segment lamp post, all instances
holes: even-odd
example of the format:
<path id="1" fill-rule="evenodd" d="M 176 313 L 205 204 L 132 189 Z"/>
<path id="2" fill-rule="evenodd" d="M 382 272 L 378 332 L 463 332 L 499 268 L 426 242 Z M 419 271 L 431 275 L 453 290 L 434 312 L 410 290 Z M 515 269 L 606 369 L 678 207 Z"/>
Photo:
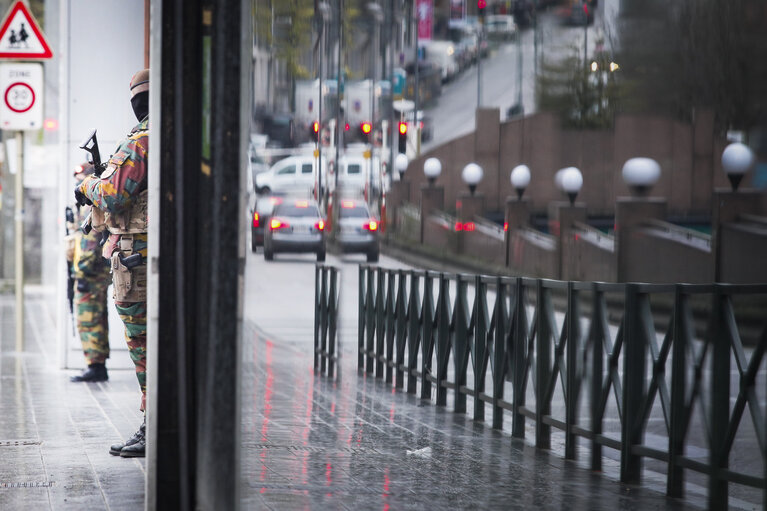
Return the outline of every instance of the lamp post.
<path id="1" fill-rule="evenodd" d="M 323 66 L 325 47 L 325 26 L 330 16 L 331 8 L 327 2 L 319 2 L 317 5 L 317 13 L 320 17 L 319 52 L 318 87 L 318 130 L 315 145 L 315 152 L 317 160 L 318 182 L 317 199 L 321 204 L 322 198 L 322 163 L 321 142 L 322 134 L 323 86 Z"/>
<path id="2" fill-rule="evenodd" d="M 625 182 L 634 192 L 638 196 L 642 196 L 646 195 L 651 187 L 658 181 L 661 172 L 660 165 L 653 159 L 641 157 L 628 159 L 624 164 L 622 170 L 622 175 Z"/>
<path id="3" fill-rule="evenodd" d="M 521 199 L 525 190 L 529 184 L 531 179 L 531 173 L 529 167 L 523 164 L 517 166 L 511 171 L 510 180 L 517 193 L 518 199 Z"/>
<path id="4" fill-rule="evenodd" d="M 442 166 L 440 161 L 436 158 L 432 157 L 427 159 L 424 163 L 424 168 L 423 166 L 424 173 L 427 178 L 430 187 L 433 187 L 437 178 L 441 174 Z"/>
<path id="5" fill-rule="evenodd" d="M 468 163 L 464 168 L 462 172 L 462 178 L 464 182 L 468 185 L 472 197 L 475 193 L 476 187 L 481 180 L 483 176 L 483 170 L 478 164 L 474 163 Z"/>
<path id="6" fill-rule="evenodd" d="M 400 177 L 400 181 L 404 181 L 404 175 L 407 169 L 409 161 L 406 155 L 400 152 L 395 158 L 395 167 L 398 172 Z"/>
<path id="7" fill-rule="evenodd" d="M 754 155 L 750 148 L 744 144 L 737 142 L 728 145 L 723 152 L 722 157 L 722 166 L 731 184 L 733 192 L 737 191 L 739 185 L 744 175 L 752 166 L 755 160 Z"/>

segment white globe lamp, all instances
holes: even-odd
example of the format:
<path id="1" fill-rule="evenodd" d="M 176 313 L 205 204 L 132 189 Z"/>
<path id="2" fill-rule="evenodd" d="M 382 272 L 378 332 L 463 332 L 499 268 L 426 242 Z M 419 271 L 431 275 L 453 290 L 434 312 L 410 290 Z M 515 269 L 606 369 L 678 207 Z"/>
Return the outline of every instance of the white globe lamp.
<path id="1" fill-rule="evenodd" d="M 429 182 L 430 186 L 433 186 L 436 180 L 441 173 L 442 167 L 440 160 L 436 158 L 432 157 L 427 159 L 424 163 L 423 171 Z"/>
<path id="2" fill-rule="evenodd" d="M 483 170 L 478 164 L 474 163 L 468 163 L 464 168 L 462 172 L 462 178 L 464 182 L 468 185 L 471 195 L 474 195 L 476 188 L 478 184 L 481 180 L 483 176 Z"/>
<path id="3" fill-rule="evenodd" d="M 661 168 L 657 161 L 650 158 L 640 157 L 628 159 L 624 164 L 622 170 L 622 176 L 627 185 L 638 195 L 645 195 L 649 190 L 659 179 L 661 172 Z"/>
<path id="4" fill-rule="evenodd" d="M 722 166 L 731 184 L 733 191 L 736 191 L 744 175 L 752 166 L 755 160 L 753 152 L 749 147 L 742 143 L 736 142 L 728 145 L 724 150 L 722 154 Z"/>
<path id="5" fill-rule="evenodd" d="M 525 190 L 529 184 L 531 179 L 531 173 L 529 167 L 526 165 L 519 165 L 513 168 L 510 175 L 510 180 L 512 185 L 515 189 L 517 191 L 518 199 L 521 199 Z"/>

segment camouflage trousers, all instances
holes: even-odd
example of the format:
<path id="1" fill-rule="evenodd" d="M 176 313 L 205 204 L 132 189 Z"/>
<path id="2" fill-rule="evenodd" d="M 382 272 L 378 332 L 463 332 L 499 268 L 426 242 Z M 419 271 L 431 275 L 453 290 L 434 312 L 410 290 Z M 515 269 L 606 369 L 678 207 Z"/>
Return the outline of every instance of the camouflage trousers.
<path id="1" fill-rule="evenodd" d="M 75 283 L 74 303 L 77 327 L 82 345 L 85 358 L 88 365 L 96 363 L 104 363 L 110 354 L 108 328 L 107 289 L 111 282 L 110 274 L 106 272 L 100 275 L 78 278 Z"/>
<path id="2" fill-rule="evenodd" d="M 146 323 L 147 319 L 146 302 L 131 302 L 115 301 L 116 308 L 119 315 L 125 326 L 125 335 L 129 350 L 130 356 L 135 365 L 137 378 L 139 383 L 142 394 L 141 405 L 140 409 L 145 412 L 146 398 Z"/>

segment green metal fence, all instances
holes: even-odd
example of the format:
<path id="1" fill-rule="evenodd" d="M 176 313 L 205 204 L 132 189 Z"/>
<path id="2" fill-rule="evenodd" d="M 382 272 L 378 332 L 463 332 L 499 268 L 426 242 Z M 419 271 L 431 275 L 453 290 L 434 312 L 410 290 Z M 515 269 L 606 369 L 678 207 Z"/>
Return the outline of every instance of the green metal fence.
<path id="1" fill-rule="evenodd" d="M 336 267 L 317 264 L 315 268 L 314 354 L 314 369 L 322 374 L 332 377 L 336 374 L 336 367 L 338 360 L 337 343 L 339 296 L 339 287 L 338 283 L 339 273 Z"/>
<path id="2" fill-rule="evenodd" d="M 534 425 L 535 446 L 551 449 L 552 428 L 564 433 L 564 457 L 576 459 L 578 438 L 584 439 L 593 470 L 602 470 L 603 446 L 619 452 L 621 482 L 640 484 L 644 462 L 650 462 L 666 471 L 668 496 L 683 497 L 686 477 L 708 486 L 709 509 L 727 509 L 731 482 L 748 487 L 767 508 L 767 428 L 762 406 L 767 390 L 763 361 L 767 340 L 767 309 L 761 308 L 767 296 L 767 285 L 665 285 L 568 282 L 539 279 L 457 275 L 425 271 L 392 270 L 364 265 L 359 268 L 358 368 L 414 394 L 420 379 L 420 396 L 430 400 L 434 386 L 437 406 L 447 406 L 448 390 L 453 392 L 454 411 L 466 414 L 468 397 L 473 399 L 473 419 L 484 422 L 486 404 L 490 405 L 492 428 L 503 428 L 504 410 L 511 415 L 513 437 L 524 438 L 526 421 Z M 621 428 L 606 428 L 607 418 L 617 418 Z M 737 450 L 738 466 L 729 466 Z M 743 420 L 745 411 L 752 420 Z"/>

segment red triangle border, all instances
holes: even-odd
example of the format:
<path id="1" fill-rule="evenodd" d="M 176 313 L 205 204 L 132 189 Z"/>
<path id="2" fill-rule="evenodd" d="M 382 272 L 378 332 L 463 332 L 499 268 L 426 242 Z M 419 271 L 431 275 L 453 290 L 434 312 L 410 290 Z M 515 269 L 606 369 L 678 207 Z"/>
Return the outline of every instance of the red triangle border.
<path id="1" fill-rule="evenodd" d="M 43 48 L 43 52 L 39 53 L 30 53 L 6 52 L 0 51 L 0 60 L 5 59 L 39 60 L 44 59 L 49 59 L 53 57 L 52 51 L 41 31 L 36 20 L 28 10 L 23 0 L 17 0 L 11 8 L 6 16 L 0 29 L 0 40 L 2 40 L 9 28 L 11 22 L 19 10 L 21 10 L 30 27 L 40 42 Z"/>

